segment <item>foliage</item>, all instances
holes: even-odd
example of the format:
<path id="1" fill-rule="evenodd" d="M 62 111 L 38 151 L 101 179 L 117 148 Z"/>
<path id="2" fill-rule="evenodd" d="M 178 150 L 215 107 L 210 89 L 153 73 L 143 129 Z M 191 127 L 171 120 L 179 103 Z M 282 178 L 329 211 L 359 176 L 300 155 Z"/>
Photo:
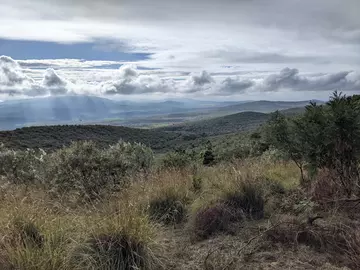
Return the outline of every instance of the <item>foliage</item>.
<path id="1" fill-rule="evenodd" d="M 0 176 L 4 176 L 7 181 L 18 184 L 26 184 L 35 183 L 38 172 L 39 167 L 43 164 L 43 159 L 46 154 L 43 150 L 35 150 L 29 149 L 21 151 L 17 151 L 6 149 L 3 145 L 0 149 Z"/>
<path id="2" fill-rule="evenodd" d="M 210 140 L 207 144 L 207 149 L 204 153 L 203 158 L 203 165 L 208 166 L 209 166 L 213 165 L 215 161 L 215 157 L 212 150 L 212 146 Z"/>
<path id="3" fill-rule="evenodd" d="M 176 168 L 180 169 L 185 168 L 194 163 L 197 163 L 199 158 L 197 153 L 193 150 L 192 151 L 182 149 L 178 149 L 175 151 L 173 151 L 166 154 L 162 157 L 160 163 L 161 163 L 161 167 L 166 168 Z"/>
<path id="4" fill-rule="evenodd" d="M 130 143 L 138 142 L 150 147 L 156 151 L 163 151 L 172 148 L 174 142 L 179 136 L 179 134 L 164 132 L 157 130 L 139 129 L 126 127 L 105 125 L 59 125 L 57 126 L 41 126 L 27 127 L 10 131 L 0 131 L 0 143 L 2 143 L 8 148 L 16 150 L 26 150 L 27 148 L 34 149 L 41 148 L 48 152 L 60 149 L 65 146 L 69 146 L 73 141 L 92 141 L 103 148 L 109 145 L 116 144 L 120 139 Z"/>
<path id="5" fill-rule="evenodd" d="M 92 142 L 75 142 L 71 146 L 59 150 L 47 156 L 45 162 L 44 174 L 42 176 L 44 186 L 48 187 L 54 195 L 60 196 L 72 193 L 83 199 L 92 199 L 97 198 L 105 192 L 109 192 L 115 188 L 124 186 L 128 175 L 149 169 L 153 160 L 152 151 L 140 144 L 133 144 L 121 142 L 108 148 L 99 148 Z"/>
<path id="6" fill-rule="evenodd" d="M 354 192 L 359 181 L 358 161 L 360 153 L 360 102 L 357 96 L 348 97 L 339 93 L 335 92 L 330 99 L 325 105 L 319 105 L 312 103 L 306 107 L 305 113 L 300 117 L 287 119 L 279 113 L 275 113 L 268 126 L 268 139 L 269 143 L 286 153 L 297 164 L 301 171 L 304 180 L 303 168 L 306 163 L 310 175 L 315 173 L 319 169 L 328 169 L 333 171 L 337 176 L 337 180 L 341 186 L 344 193 L 349 196 Z"/>

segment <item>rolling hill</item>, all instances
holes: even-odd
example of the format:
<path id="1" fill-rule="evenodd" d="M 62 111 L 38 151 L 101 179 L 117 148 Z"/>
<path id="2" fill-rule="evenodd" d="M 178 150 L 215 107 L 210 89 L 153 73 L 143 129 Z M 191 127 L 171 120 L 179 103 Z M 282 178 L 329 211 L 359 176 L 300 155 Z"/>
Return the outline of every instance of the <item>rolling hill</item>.
<path id="1" fill-rule="evenodd" d="M 170 146 L 172 141 L 176 140 L 180 135 L 175 133 L 165 132 L 155 130 L 137 129 L 125 127 L 92 125 L 64 125 L 60 126 L 45 126 L 29 127 L 8 131 L 0 131 L 0 144 L 3 143 L 5 147 L 13 149 L 40 148 L 47 150 L 53 150 L 68 145 L 73 141 L 92 140 L 104 146 L 116 143 L 121 139 L 130 142 L 140 142 L 150 147 L 156 151 L 160 151 Z"/>
<path id="2" fill-rule="evenodd" d="M 151 147 L 155 152 L 161 152 L 192 143 L 196 144 L 209 137 L 253 131 L 266 122 L 269 118 L 270 114 L 255 112 L 242 112 L 234 114 L 203 120 L 171 125 L 159 128 L 147 129 L 142 129 L 119 126 L 103 125 L 65 125 L 43 126 L 26 127 L 8 131 L 0 131 L 0 143 L 2 143 L 7 147 L 16 149 L 39 148 L 50 150 L 56 149 L 69 144 L 73 141 L 86 140 L 92 140 L 102 145 L 107 145 L 116 143 L 120 139 L 131 142 L 139 142 Z M 295 115 L 302 112 L 303 108 L 294 108 L 283 111 L 286 115 Z"/>
<path id="3" fill-rule="evenodd" d="M 159 128 L 156 130 L 165 131 L 178 132 L 188 134 L 193 134 L 211 136 L 253 130 L 258 127 L 269 119 L 269 114 L 262 113 L 256 112 L 240 112 L 242 113 L 233 114 L 221 117 L 214 118 L 205 120 L 197 121 L 175 125 Z"/>
<path id="4" fill-rule="evenodd" d="M 166 125 L 210 118 L 211 117 L 218 117 L 247 111 L 268 113 L 273 111 L 305 106 L 309 101 L 292 102 L 270 101 L 242 101 L 237 102 L 221 101 L 206 101 L 186 99 L 153 101 L 148 100 L 142 101 L 114 100 L 92 96 L 81 96 L 62 96 L 16 100 L 7 100 L 0 103 L 0 130 L 7 130 L 29 126 L 55 125 L 74 124 L 108 124 L 120 126 L 143 127 L 153 127 L 159 125 Z"/>

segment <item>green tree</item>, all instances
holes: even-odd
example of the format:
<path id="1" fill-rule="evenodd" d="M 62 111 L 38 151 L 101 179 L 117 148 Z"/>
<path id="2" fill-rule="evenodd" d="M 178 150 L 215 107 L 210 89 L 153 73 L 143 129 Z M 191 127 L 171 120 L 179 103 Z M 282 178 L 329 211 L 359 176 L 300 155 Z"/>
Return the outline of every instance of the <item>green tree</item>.
<path id="1" fill-rule="evenodd" d="M 208 141 L 207 144 L 207 149 L 204 153 L 203 158 L 203 165 L 208 166 L 209 166 L 213 165 L 215 161 L 215 157 L 212 150 L 212 145 L 210 141 Z"/>
<path id="2" fill-rule="evenodd" d="M 302 181 L 305 181 L 304 170 L 305 159 L 304 158 L 304 147 L 298 135 L 298 127 L 295 122 L 288 119 L 278 111 L 272 114 L 270 120 L 265 128 L 266 138 L 267 143 L 280 150 L 281 151 L 296 164 L 300 171 Z"/>
<path id="3" fill-rule="evenodd" d="M 284 152 L 293 160 L 300 169 L 304 180 L 303 168 L 305 163 L 309 173 L 316 173 L 318 169 L 329 169 L 334 177 L 333 181 L 340 185 L 347 196 L 350 196 L 359 186 L 359 176 L 358 163 L 360 155 L 360 96 L 354 96 L 348 97 L 340 93 L 334 91 L 333 95 L 327 103 L 323 105 L 318 105 L 315 103 L 311 103 L 307 106 L 304 114 L 297 118 L 286 118 L 278 112 L 274 113 L 267 126 L 267 134 L 270 144 Z"/>

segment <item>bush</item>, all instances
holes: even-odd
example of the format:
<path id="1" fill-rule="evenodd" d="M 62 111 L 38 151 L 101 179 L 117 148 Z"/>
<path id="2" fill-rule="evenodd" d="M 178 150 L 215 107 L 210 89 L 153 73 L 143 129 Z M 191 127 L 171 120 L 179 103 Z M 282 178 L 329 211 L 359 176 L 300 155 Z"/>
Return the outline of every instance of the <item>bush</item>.
<path id="1" fill-rule="evenodd" d="M 149 206 L 149 214 L 152 219 L 159 222 L 163 223 L 167 225 L 172 224 L 177 224 L 182 222 L 186 216 L 186 208 L 182 199 L 178 196 L 176 192 L 172 191 L 166 192 L 155 198 L 150 201 Z"/>
<path id="2" fill-rule="evenodd" d="M 37 175 L 39 170 L 42 165 L 45 152 L 41 150 L 37 151 L 28 149 L 23 151 L 16 151 L 10 150 L 0 147 L 0 176 L 6 177 L 6 180 L 11 182 L 15 184 L 33 184 L 37 179 Z"/>
<path id="3" fill-rule="evenodd" d="M 114 189 L 125 185 L 128 175 L 149 169 L 152 164 L 153 158 L 151 150 L 139 144 L 133 144 L 122 142 L 105 149 L 99 148 L 92 142 L 76 142 L 70 146 L 57 151 L 47 156 L 45 162 L 46 165 L 43 176 L 43 182 L 45 187 L 50 188 L 52 194 L 58 196 L 71 194 L 83 199 L 92 199 L 97 198 Z"/>
<path id="4" fill-rule="evenodd" d="M 161 161 L 161 167 L 166 168 L 170 168 L 181 169 L 185 168 L 198 161 L 197 158 L 196 154 L 194 151 L 190 152 L 183 150 L 178 150 L 176 151 L 167 153 L 166 155 L 162 157 Z"/>
<path id="5" fill-rule="evenodd" d="M 203 186 L 203 181 L 201 177 L 197 176 L 193 176 L 192 181 L 192 188 L 195 193 L 199 193 L 202 190 Z"/>
<path id="6" fill-rule="evenodd" d="M 232 192 L 226 194 L 223 202 L 231 209 L 233 214 L 233 218 L 237 219 L 241 219 L 244 213 L 247 218 L 254 219 L 259 219 L 263 218 L 264 214 L 264 204 L 265 204 L 262 193 L 260 187 L 253 183 L 249 182 L 242 182 L 240 185 L 240 190 L 236 190 Z"/>
<path id="7" fill-rule="evenodd" d="M 199 210 L 196 212 L 191 225 L 193 232 L 197 238 L 204 239 L 209 237 L 215 233 L 223 231 L 227 231 L 229 225 L 232 219 L 233 214 L 227 205 L 222 203 L 218 203 Z"/>
<path id="8" fill-rule="evenodd" d="M 359 269 L 360 265 L 360 233 L 358 227 L 359 224 L 353 223 L 348 224 L 329 221 L 323 223 L 301 222 L 296 219 L 287 219 L 280 223 L 276 226 L 266 231 L 265 237 L 272 242 L 295 246 L 301 244 L 309 246 L 319 252 L 325 252 L 331 255 L 331 261 L 343 266 L 347 266 L 353 269 Z"/>

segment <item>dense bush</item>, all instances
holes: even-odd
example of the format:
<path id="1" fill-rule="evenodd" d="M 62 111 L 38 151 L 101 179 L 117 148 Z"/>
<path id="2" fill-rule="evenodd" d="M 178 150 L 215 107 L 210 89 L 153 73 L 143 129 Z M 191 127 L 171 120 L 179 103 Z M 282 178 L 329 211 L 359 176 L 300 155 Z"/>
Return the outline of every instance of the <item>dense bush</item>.
<path id="1" fill-rule="evenodd" d="M 199 160 L 198 154 L 194 151 L 179 150 L 175 150 L 177 151 L 170 152 L 166 154 L 161 158 L 160 162 L 160 166 L 164 168 L 175 168 L 180 169 L 185 168 L 190 165 L 194 163 L 197 163 Z"/>
<path id="2" fill-rule="evenodd" d="M 45 152 L 41 150 L 35 151 L 30 149 L 22 151 L 16 151 L 7 149 L 3 147 L 0 147 L 0 176 L 5 177 L 5 181 L 6 180 L 12 183 L 19 184 L 27 184 L 34 183 L 36 179 L 38 172 L 39 168 L 41 167 Z"/>
<path id="3" fill-rule="evenodd" d="M 50 188 L 52 193 L 56 195 L 63 195 L 70 192 L 85 199 L 92 199 L 101 196 L 104 192 L 108 192 L 115 188 L 121 187 L 126 184 L 127 176 L 130 174 L 149 169 L 153 160 L 153 156 L 151 150 L 140 144 L 133 144 L 121 142 L 108 148 L 99 148 L 92 142 L 77 142 L 68 147 L 64 148 L 46 156 L 44 171 L 42 178 L 43 182 L 46 187 Z"/>
<path id="4" fill-rule="evenodd" d="M 349 97 L 335 92 L 328 102 L 324 105 L 319 105 L 312 103 L 306 107 L 305 113 L 300 117 L 287 119 L 279 113 L 275 113 L 269 123 L 267 131 L 267 137 L 270 144 L 281 150 L 285 153 L 295 162 L 301 171 L 303 180 L 305 180 L 304 169 L 307 168 L 308 174 L 313 176 L 320 169 L 325 169 L 332 171 L 332 175 L 335 175 L 342 192 L 346 195 L 350 196 L 355 193 L 359 193 L 358 185 L 360 180 L 358 165 L 360 154 L 360 100 L 359 96 L 353 96 Z"/>

